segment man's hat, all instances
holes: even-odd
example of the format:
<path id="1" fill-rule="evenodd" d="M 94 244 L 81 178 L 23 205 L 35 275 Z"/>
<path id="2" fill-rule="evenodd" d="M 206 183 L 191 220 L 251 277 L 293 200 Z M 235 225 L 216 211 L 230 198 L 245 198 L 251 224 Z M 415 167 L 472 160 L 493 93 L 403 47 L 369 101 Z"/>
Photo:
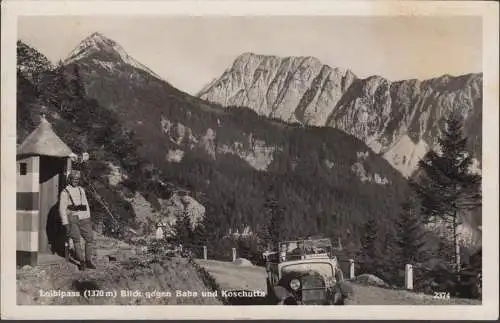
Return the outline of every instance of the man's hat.
<path id="1" fill-rule="evenodd" d="M 69 180 L 76 176 L 81 177 L 81 172 L 78 170 L 76 170 L 72 169 L 70 173 L 68 175 L 68 180 Z"/>

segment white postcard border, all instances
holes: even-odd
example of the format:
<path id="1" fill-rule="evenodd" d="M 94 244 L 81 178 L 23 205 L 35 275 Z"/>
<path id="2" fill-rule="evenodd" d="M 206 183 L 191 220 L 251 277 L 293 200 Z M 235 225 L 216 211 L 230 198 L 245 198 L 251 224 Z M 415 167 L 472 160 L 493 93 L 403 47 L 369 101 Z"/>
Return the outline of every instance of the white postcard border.
<path id="1" fill-rule="evenodd" d="M 49 318 L 114 319 L 226 319 L 234 318 L 247 319 L 396 319 L 498 319 L 498 215 L 498 122 L 499 118 L 498 91 L 499 68 L 498 61 L 498 3 L 482 1 L 368 1 L 203 1 L 7 1 L 2 4 L 1 134 L 1 303 L 2 318 L 45 319 Z M 17 306 L 16 301 L 15 236 L 15 202 L 16 96 L 16 64 L 17 16 L 25 15 L 161 15 L 167 15 L 341 15 L 348 16 L 429 15 L 433 16 L 474 15 L 483 16 L 483 200 L 483 304 L 472 306 L 407 306 L 403 305 L 389 306 L 340 306 L 332 307 L 310 306 L 196 306 L 192 305 L 142 306 Z"/>

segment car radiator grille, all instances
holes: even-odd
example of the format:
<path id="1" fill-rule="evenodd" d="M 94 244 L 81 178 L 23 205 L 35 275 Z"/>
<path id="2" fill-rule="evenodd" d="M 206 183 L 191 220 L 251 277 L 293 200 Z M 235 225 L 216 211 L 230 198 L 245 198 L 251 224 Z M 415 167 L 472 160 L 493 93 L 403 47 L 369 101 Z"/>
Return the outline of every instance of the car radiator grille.
<path id="1" fill-rule="evenodd" d="M 314 303 L 320 301 L 320 302 L 324 300 L 326 295 L 324 279 L 318 275 L 312 275 L 310 276 L 303 277 L 302 282 L 302 303 Z"/>

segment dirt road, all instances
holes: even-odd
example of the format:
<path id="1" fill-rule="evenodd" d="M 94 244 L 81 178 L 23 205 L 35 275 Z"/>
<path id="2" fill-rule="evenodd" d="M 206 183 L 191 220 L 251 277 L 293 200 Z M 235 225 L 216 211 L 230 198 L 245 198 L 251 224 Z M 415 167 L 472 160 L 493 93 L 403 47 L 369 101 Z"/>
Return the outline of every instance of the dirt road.
<path id="1" fill-rule="evenodd" d="M 258 290 L 266 292 L 266 273 L 264 268 L 255 266 L 248 267 L 236 265 L 230 262 L 226 262 L 211 260 L 195 260 L 195 262 L 207 270 L 217 282 L 222 290 Z"/>
<path id="2" fill-rule="evenodd" d="M 401 290 L 386 289 L 373 286 L 367 286 L 355 283 L 350 283 L 353 290 L 353 295 L 346 302 L 347 305 L 480 305 L 482 301 L 469 299 L 452 298 L 447 300 L 434 299 L 432 295 L 428 295 Z M 266 291 L 266 273 L 264 268 L 255 266 L 247 267 L 239 266 L 232 263 L 212 260 L 196 260 L 196 263 L 203 267 L 216 281 L 221 290 L 259 290 Z M 261 299 L 255 299 L 252 305 L 263 305 Z"/>

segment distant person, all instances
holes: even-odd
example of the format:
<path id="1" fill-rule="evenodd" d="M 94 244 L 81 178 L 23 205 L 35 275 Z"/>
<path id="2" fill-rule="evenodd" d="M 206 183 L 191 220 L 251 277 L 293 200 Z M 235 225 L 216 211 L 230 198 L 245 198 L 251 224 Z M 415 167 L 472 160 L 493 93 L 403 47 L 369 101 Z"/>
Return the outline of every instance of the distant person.
<path id="1" fill-rule="evenodd" d="M 68 179 L 69 184 L 62 191 L 60 195 L 60 200 L 59 211 L 62 223 L 66 230 L 67 237 L 73 239 L 76 258 L 80 262 L 79 267 L 80 271 L 86 268 L 94 269 L 96 268 L 92 261 L 94 244 L 94 240 L 89 204 L 84 190 L 80 185 L 81 173 L 75 170 L 70 172 Z M 80 241 L 80 235 L 85 241 L 85 256 L 83 255 L 82 248 Z"/>
<path id="2" fill-rule="evenodd" d="M 284 243 L 280 245 L 280 256 L 281 262 L 283 262 L 287 260 L 287 245 Z"/>

